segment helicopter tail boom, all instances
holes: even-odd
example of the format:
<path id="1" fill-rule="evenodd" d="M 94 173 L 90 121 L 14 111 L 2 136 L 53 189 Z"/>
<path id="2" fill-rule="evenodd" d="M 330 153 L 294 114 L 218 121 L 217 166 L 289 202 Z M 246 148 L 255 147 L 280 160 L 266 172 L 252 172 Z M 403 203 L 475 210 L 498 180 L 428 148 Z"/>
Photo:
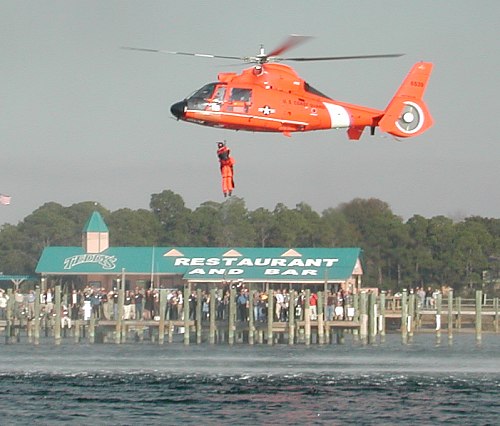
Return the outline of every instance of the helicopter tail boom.
<path id="1" fill-rule="evenodd" d="M 383 116 L 378 123 L 381 130 L 395 136 L 404 138 L 418 135 L 422 133 L 432 126 L 433 120 L 429 112 L 425 103 L 422 99 L 434 64 L 426 62 L 421 62 L 414 65 L 386 109 Z"/>

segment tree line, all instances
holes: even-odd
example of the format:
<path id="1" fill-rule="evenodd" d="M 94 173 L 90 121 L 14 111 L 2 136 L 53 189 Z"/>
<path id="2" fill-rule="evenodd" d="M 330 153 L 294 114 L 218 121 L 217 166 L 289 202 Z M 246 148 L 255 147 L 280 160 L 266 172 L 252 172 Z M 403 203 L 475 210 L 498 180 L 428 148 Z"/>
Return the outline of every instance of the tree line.
<path id="1" fill-rule="evenodd" d="M 212 201 L 205 202 L 193 210 L 187 207 L 182 197 L 169 189 L 151 196 L 150 209 L 133 210 L 126 208 L 110 211 L 92 202 L 82 202 L 66 207 L 54 202 L 46 203 L 16 225 L 4 224 L 0 229 L 0 271 L 6 274 L 33 274 L 43 248 L 49 246 L 80 246 L 83 226 L 95 209 L 100 212 L 109 228 L 111 246 L 183 246 L 238 247 L 359 247 L 363 249 L 364 285 L 394 290 L 419 286 L 450 286 L 457 291 L 480 288 L 486 285 L 494 287 L 499 279 L 500 257 L 500 219 L 472 216 L 459 221 L 443 216 L 427 218 L 416 214 L 406 221 L 393 213 L 387 203 L 378 199 L 356 199 L 319 213 L 305 203 L 299 203 L 292 209 L 279 202 L 273 210 L 261 208 L 251 211 L 246 208 L 244 198 L 233 197 L 221 203 Z"/>

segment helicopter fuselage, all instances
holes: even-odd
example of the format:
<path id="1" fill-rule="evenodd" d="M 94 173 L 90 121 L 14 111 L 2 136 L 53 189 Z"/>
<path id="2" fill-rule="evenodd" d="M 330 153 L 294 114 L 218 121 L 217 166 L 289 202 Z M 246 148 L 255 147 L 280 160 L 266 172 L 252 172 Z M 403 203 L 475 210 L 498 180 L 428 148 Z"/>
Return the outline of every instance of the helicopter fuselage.
<path id="1" fill-rule="evenodd" d="M 335 101 L 315 89 L 297 75 L 291 67 L 283 64 L 269 63 L 264 66 L 248 68 L 240 74 L 232 73 L 222 73 L 218 75 L 218 81 L 207 84 L 182 101 L 172 105 L 171 112 L 177 119 L 201 125 L 227 129 L 260 132 L 280 132 L 288 136 L 293 132 L 347 128 L 350 139 L 358 139 L 365 126 L 374 129 L 384 114 L 383 111 Z"/>

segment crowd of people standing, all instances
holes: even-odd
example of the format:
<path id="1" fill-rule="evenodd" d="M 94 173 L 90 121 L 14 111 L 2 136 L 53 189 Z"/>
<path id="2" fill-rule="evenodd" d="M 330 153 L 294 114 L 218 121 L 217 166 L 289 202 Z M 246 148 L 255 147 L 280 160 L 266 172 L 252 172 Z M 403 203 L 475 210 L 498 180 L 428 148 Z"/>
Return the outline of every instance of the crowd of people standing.
<path id="1" fill-rule="evenodd" d="M 61 314 L 62 326 L 71 328 L 71 322 L 79 319 L 88 320 L 92 317 L 102 320 L 117 320 L 119 315 L 119 293 L 116 288 L 109 290 L 88 286 L 79 290 L 75 289 L 62 297 Z M 122 320 L 158 320 L 162 314 L 160 310 L 160 290 L 137 287 L 133 290 L 126 290 L 124 294 Z M 197 291 L 192 291 L 185 302 L 182 290 L 168 289 L 166 293 L 166 302 L 163 314 L 166 320 L 184 320 L 184 303 L 188 304 L 189 319 L 195 319 L 198 303 L 201 303 L 202 320 L 208 320 L 210 316 L 211 293 L 203 290 L 199 301 Z M 266 322 L 269 314 L 269 291 L 255 291 L 251 293 L 247 287 L 236 288 L 236 316 L 238 321 L 248 321 L 250 304 L 249 300 L 252 296 L 253 316 L 255 321 Z M 305 290 L 294 292 L 284 289 L 272 290 L 273 298 L 273 321 L 286 322 L 291 314 L 297 319 L 303 319 L 306 295 Z M 351 302 L 350 295 L 341 290 L 337 292 L 329 292 L 325 300 L 325 319 L 329 321 L 336 319 L 345 319 Z M 35 316 L 35 292 L 31 289 L 28 293 L 14 292 L 15 304 L 15 315 L 31 319 Z M 215 289 L 215 320 L 226 320 L 229 315 L 230 291 L 229 287 Z M 49 288 L 40 294 L 40 316 L 55 317 L 55 297 L 53 289 Z M 318 294 L 312 291 L 309 296 L 310 320 L 317 320 Z M 4 319 L 8 296 L 0 290 L 0 319 Z M 290 312 L 290 300 L 292 293 L 294 298 L 294 312 Z"/>

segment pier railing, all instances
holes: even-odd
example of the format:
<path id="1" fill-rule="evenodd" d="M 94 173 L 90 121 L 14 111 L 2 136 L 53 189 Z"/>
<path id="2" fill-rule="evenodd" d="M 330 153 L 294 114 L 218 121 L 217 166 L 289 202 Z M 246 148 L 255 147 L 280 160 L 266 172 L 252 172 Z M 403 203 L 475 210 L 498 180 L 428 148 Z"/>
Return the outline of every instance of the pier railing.
<path id="1" fill-rule="evenodd" d="M 456 311 L 458 306 L 463 310 L 461 311 L 470 313 L 476 311 L 477 303 L 476 298 L 469 298 L 455 297 L 451 303 L 451 307 Z M 386 296 L 385 301 L 385 307 L 386 311 L 397 312 L 401 312 L 401 296 Z M 495 312 L 498 305 L 498 298 L 492 298 L 482 297 L 481 302 L 482 312 Z M 432 299 L 432 303 L 428 304 L 415 298 L 415 302 L 421 311 L 436 312 L 437 308 L 436 304 L 437 298 Z M 441 296 L 441 308 L 447 312 L 450 302 L 446 294 L 445 297 Z"/>

